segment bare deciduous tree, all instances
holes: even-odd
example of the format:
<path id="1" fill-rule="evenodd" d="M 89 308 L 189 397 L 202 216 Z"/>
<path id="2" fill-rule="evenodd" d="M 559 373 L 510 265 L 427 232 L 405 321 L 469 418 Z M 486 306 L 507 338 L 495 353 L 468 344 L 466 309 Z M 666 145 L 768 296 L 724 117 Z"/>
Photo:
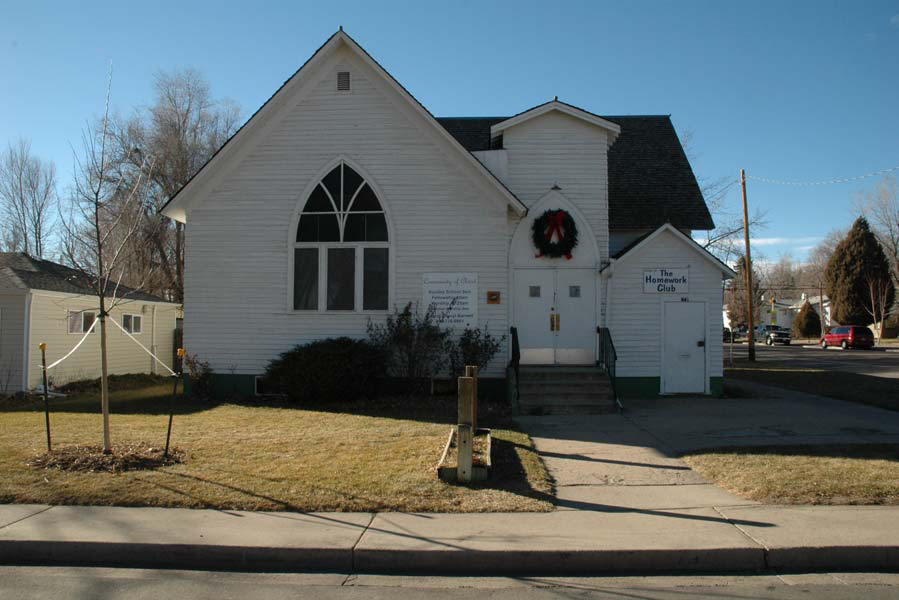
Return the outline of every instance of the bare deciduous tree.
<path id="1" fill-rule="evenodd" d="M 10 143 L 0 157 L 0 201 L 5 230 L 4 237 L 1 241 L 9 251 L 21 251 L 33 256 L 42 257 L 53 230 L 56 211 L 56 169 L 53 163 L 42 160 L 31 153 L 31 142 L 21 138 L 16 144 Z"/>
<path id="2" fill-rule="evenodd" d="M 130 254 L 134 247 L 133 240 L 143 229 L 144 211 L 141 207 L 147 193 L 147 182 L 143 174 L 152 172 L 151 166 L 142 164 L 137 177 L 131 177 L 119 170 L 113 152 L 109 107 L 111 80 L 110 76 L 103 115 L 96 124 L 88 126 L 83 134 L 81 155 L 76 154 L 76 171 L 68 217 L 61 219 L 63 231 L 63 251 L 67 262 L 78 272 L 83 284 L 93 290 L 99 298 L 98 317 L 100 332 L 101 366 L 101 404 L 103 420 L 103 446 L 106 453 L 110 452 L 107 340 L 107 318 L 113 308 L 142 285 L 129 276 L 131 288 L 123 288 L 120 283 L 130 275 L 128 271 Z"/>
<path id="3" fill-rule="evenodd" d="M 739 183 L 735 177 L 721 177 L 714 179 L 697 177 L 701 192 L 716 225 L 715 229 L 704 232 L 702 239 L 696 239 L 702 246 L 726 263 L 732 263 L 745 253 L 743 245 L 744 233 L 744 224 L 742 210 L 742 205 L 727 205 L 728 192 Z M 698 156 L 695 149 L 695 136 L 692 130 L 685 130 L 681 135 L 682 145 L 689 160 L 694 162 Z M 749 218 L 750 231 L 755 233 L 767 226 L 766 212 L 757 209 L 752 212 Z"/>
<path id="4" fill-rule="evenodd" d="M 184 230 L 182 223 L 172 223 L 158 213 L 163 205 L 183 187 L 236 130 L 239 122 L 239 109 L 231 102 L 213 100 L 208 84 L 197 70 L 188 69 L 169 73 L 160 72 L 156 75 L 154 104 L 126 119 L 116 119 L 113 124 L 116 159 L 131 178 L 144 177 L 149 183 L 148 201 L 144 206 L 145 212 L 144 229 L 133 242 L 142 247 L 135 252 L 141 255 L 140 263 L 156 270 L 157 274 L 149 284 L 149 290 L 177 301 L 183 301 Z M 155 166 L 151 172 L 143 171 L 150 162 Z"/>
<path id="5" fill-rule="evenodd" d="M 899 287 L 899 189 L 895 178 L 887 176 L 875 186 L 873 191 L 859 196 L 856 200 L 857 207 L 863 215 L 867 217 L 889 261 L 894 284 Z"/>

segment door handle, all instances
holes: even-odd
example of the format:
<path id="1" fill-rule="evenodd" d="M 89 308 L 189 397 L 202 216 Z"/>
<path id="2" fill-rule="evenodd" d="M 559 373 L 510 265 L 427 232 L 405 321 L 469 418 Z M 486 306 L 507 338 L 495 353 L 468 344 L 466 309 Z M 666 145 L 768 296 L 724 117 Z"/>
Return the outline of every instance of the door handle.
<path id="1" fill-rule="evenodd" d="M 555 329 L 556 331 L 560 331 L 560 316 L 561 315 L 557 314 L 555 316 Z"/>
<path id="2" fill-rule="evenodd" d="M 552 313 L 548 316 L 550 317 L 550 331 L 555 331 L 555 317 Z"/>
<path id="3" fill-rule="evenodd" d="M 701 341 L 697 341 L 697 347 L 704 347 L 705 345 L 705 340 L 699 340 Z"/>

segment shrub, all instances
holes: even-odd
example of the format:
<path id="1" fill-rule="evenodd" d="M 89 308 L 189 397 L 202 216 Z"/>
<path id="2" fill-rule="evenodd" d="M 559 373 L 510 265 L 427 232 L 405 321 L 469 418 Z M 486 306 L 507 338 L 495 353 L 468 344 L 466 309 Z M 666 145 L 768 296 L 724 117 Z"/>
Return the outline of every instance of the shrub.
<path id="1" fill-rule="evenodd" d="M 351 402 L 363 398 L 373 399 L 378 395 L 378 378 L 384 374 L 384 355 L 381 349 L 367 341 L 342 337 L 321 340 L 298 346 L 282 354 L 270 363 L 264 375 L 263 384 L 284 393 L 291 401 L 307 403 L 314 402 Z"/>
<path id="2" fill-rule="evenodd" d="M 794 319 L 792 325 L 793 337 L 816 338 L 821 336 L 821 324 L 820 317 L 807 300 L 801 308 Z"/>
<path id="3" fill-rule="evenodd" d="M 454 378 L 463 375 L 465 365 L 475 365 L 480 369 L 485 368 L 499 351 L 502 343 L 506 340 L 505 334 L 499 338 L 491 334 L 486 326 L 484 329 L 466 327 L 457 340 L 450 343 L 449 353 L 450 371 L 450 377 Z"/>
<path id="4" fill-rule="evenodd" d="M 382 351 L 389 374 L 396 377 L 414 380 L 429 378 L 441 371 L 447 360 L 450 331 L 442 326 L 444 317 L 437 315 L 432 304 L 423 315 L 410 302 L 400 311 L 395 309 L 393 314 L 388 316 L 383 324 L 373 324 L 370 319 L 367 329 L 370 342 Z"/>
<path id="5" fill-rule="evenodd" d="M 192 398 L 207 399 L 213 398 L 213 380 L 214 372 L 208 362 L 199 359 L 197 355 L 186 354 L 183 358 L 183 363 L 187 368 L 189 377 L 191 384 L 190 394 Z"/>

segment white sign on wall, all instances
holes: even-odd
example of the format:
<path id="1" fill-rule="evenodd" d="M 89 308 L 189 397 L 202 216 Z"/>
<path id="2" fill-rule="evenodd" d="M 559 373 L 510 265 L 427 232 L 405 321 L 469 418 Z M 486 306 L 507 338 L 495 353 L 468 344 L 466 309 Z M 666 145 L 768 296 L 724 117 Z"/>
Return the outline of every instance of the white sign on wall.
<path id="1" fill-rule="evenodd" d="M 435 313 L 438 319 L 443 318 L 442 324 L 447 327 L 461 329 L 478 326 L 478 273 L 424 273 L 423 278 L 422 302 L 425 309 L 430 305 L 434 305 Z"/>
<path id="2" fill-rule="evenodd" d="M 659 269 L 643 271 L 643 292 L 656 294 L 663 293 L 689 293 L 689 268 L 661 268 Z"/>

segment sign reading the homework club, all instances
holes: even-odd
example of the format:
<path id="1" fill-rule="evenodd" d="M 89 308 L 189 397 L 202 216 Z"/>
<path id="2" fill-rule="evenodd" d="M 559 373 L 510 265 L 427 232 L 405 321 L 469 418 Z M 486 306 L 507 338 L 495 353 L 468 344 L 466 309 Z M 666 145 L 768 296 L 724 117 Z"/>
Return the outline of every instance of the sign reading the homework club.
<path id="1" fill-rule="evenodd" d="M 661 268 L 659 269 L 643 271 L 643 292 L 655 294 L 666 293 L 689 293 L 689 268 Z"/>

